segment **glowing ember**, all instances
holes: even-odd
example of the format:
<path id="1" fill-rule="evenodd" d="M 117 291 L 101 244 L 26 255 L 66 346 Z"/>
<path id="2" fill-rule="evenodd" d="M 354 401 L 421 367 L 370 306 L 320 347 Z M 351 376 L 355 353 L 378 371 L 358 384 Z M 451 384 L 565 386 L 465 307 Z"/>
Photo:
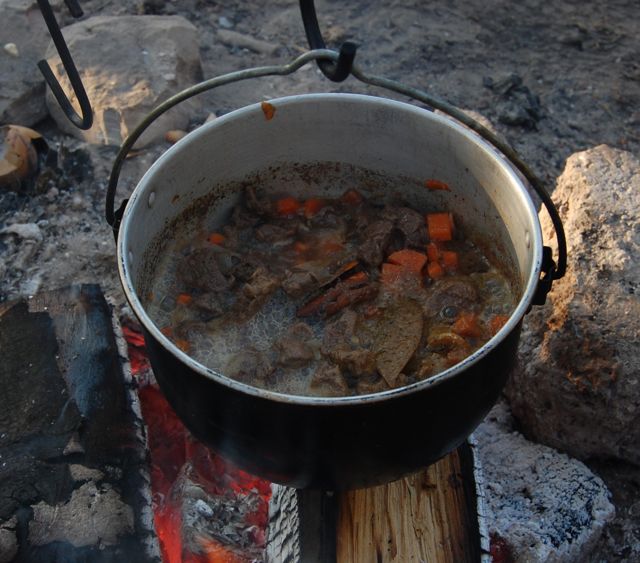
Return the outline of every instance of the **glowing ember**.
<path id="1" fill-rule="evenodd" d="M 198 442 L 191 436 L 155 385 L 145 385 L 138 390 L 143 414 L 147 427 L 151 464 L 151 479 L 155 525 L 165 563 L 244 563 L 262 559 L 268 515 L 268 503 L 271 492 L 270 483 L 239 470 Z M 132 372 L 143 382 L 149 366 L 144 347 L 144 340 L 138 331 L 130 326 L 122 328 L 128 344 Z"/>

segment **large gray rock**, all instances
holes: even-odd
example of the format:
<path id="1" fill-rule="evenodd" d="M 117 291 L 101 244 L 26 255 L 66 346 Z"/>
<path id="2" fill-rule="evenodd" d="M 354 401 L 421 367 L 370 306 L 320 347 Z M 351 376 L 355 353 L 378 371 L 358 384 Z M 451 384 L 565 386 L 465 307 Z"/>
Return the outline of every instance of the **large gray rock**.
<path id="1" fill-rule="evenodd" d="M 96 16 L 64 28 L 64 34 L 94 110 L 94 123 L 91 129 L 85 131 L 76 128 L 69 122 L 51 93 L 47 92 L 47 105 L 52 116 L 63 131 L 94 144 L 119 145 L 151 109 L 172 95 L 200 80 L 202 75 L 196 27 L 180 16 Z M 193 106 L 184 102 L 166 113 L 150 126 L 136 146 L 142 147 L 162 139 L 167 130 L 187 128 Z M 52 44 L 47 52 L 47 59 L 58 79 L 64 75 L 64 70 Z"/>
<path id="2" fill-rule="evenodd" d="M 36 63 L 44 57 L 50 39 L 44 20 L 35 2 L 27 0 L 0 0 L 0 124 L 12 123 L 31 127 L 48 115 L 45 100 L 45 83 Z M 62 0 L 54 0 L 51 4 L 60 21 L 69 20 L 68 10 L 59 8 L 64 5 Z"/>
<path id="3" fill-rule="evenodd" d="M 605 484 L 582 463 L 548 447 L 530 442 L 513 429 L 513 421 L 506 404 L 499 403 L 474 433 L 477 442 L 476 453 L 482 466 L 484 498 L 488 530 L 491 536 L 499 536 L 507 545 L 515 562 L 532 563 L 572 563 L 586 560 L 602 534 L 604 526 L 613 519 L 615 511 L 609 499 L 610 494 Z"/>
<path id="4" fill-rule="evenodd" d="M 533 310 L 527 317 L 523 327 L 518 366 L 509 381 L 506 392 L 514 413 L 529 437 L 583 459 L 594 456 L 619 458 L 636 464 L 640 462 L 640 161 L 632 154 L 604 146 L 570 156 L 553 196 L 563 220 L 567 236 L 569 261 L 567 275 L 555 283 L 546 305 Z M 550 222 L 543 212 L 540 218 L 547 238 L 551 236 Z"/>

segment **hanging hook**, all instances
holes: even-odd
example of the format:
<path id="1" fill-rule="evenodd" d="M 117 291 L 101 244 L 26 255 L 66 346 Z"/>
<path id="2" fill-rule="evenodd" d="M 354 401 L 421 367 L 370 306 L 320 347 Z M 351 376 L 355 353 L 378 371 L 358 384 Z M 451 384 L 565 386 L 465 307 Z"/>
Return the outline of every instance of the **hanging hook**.
<path id="1" fill-rule="evenodd" d="M 342 82 L 350 75 L 357 48 L 356 44 L 349 41 L 345 41 L 340 48 L 339 55 L 337 62 L 332 62 L 322 59 L 317 60 L 317 65 L 326 77 L 335 82 Z M 324 40 L 320 31 L 314 4 L 314 0 L 300 0 L 300 8 L 306 35 L 309 45 L 312 50 L 319 49 L 327 49 Z"/>
<path id="2" fill-rule="evenodd" d="M 49 64 L 44 60 L 38 61 L 38 66 L 52 92 L 68 119 L 77 127 L 85 130 L 91 128 L 93 121 L 93 114 L 90 102 L 80 77 L 64 39 L 48 0 L 38 0 L 39 7 L 61 60 L 81 109 L 82 117 L 77 113 L 55 76 Z M 77 0 L 64 0 L 73 18 L 80 18 L 84 14 Z"/>

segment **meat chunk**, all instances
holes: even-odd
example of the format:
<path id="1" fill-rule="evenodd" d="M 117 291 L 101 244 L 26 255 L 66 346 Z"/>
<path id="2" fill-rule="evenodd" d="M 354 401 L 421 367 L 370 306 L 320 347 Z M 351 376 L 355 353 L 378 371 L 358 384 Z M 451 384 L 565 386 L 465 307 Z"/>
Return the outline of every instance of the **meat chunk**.
<path id="1" fill-rule="evenodd" d="M 356 329 L 358 321 L 358 314 L 352 310 L 346 310 L 340 317 L 326 326 L 322 346 L 322 353 L 342 369 L 354 375 L 359 376 L 375 372 L 375 356 L 371 350 L 364 346 L 356 334 Z"/>
<path id="2" fill-rule="evenodd" d="M 217 259 L 217 251 L 212 248 L 200 248 L 195 250 L 180 262 L 177 269 L 177 276 L 187 289 L 194 289 L 209 292 L 224 291 L 229 289 L 233 280 L 228 279 L 221 271 Z"/>
<path id="3" fill-rule="evenodd" d="M 472 310 L 478 298 L 478 293 L 473 283 L 465 279 L 444 279 L 436 283 L 433 287 L 432 292 L 425 301 L 424 306 L 425 314 L 429 317 L 434 317 L 438 315 L 443 319 L 454 319 L 460 311 Z"/>
<path id="4" fill-rule="evenodd" d="M 207 321 L 222 315 L 229 306 L 230 304 L 228 299 L 224 299 L 223 295 L 218 292 L 209 292 L 197 295 L 193 299 L 192 306 L 198 310 L 200 320 Z"/>
<path id="5" fill-rule="evenodd" d="M 393 222 L 385 219 L 375 221 L 367 226 L 362 235 L 363 242 L 360 246 L 358 256 L 364 263 L 371 266 L 378 267 L 383 261 L 387 253 L 387 249 L 391 240 L 394 228 Z"/>
<path id="6" fill-rule="evenodd" d="M 399 207 L 397 211 L 395 223 L 396 228 L 402 233 L 408 246 L 413 247 L 418 247 L 423 248 L 427 241 L 427 233 L 425 219 L 423 215 L 412 209 L 407 207 Z"/>
<path id="7" fill-rule="evenodd" d="M 265 267 L 259 266 L 255 270 L 248 281 L 243 288 L 243 295 L 251 299 L 261 298 L 267 296 L 277 289 L 280 283 L 278 278 L 270 273 Z"/>
<path id="8" fill-rule="evenodd" d="M 312 330 L 306 323 L 298 322 L 291 326 L 282 338 L 276 342 L 275 348 L 278 353 L 278 364 L 284 367 L 301 367 L 310 363 L 314 358 L 314 348 L 313 343 L 314 335 Z"/>
<path id="9" fill-rule="evenodd" d="M 295 233 L 295 228 L 285 227 L 276 224 L 266 223 L 256 228 L 255 233 L 256 239 L 263 242 L 276 243 L 283 243 L 288 242 Z"/>
<path id="10" fill-rule="evenodd" d="M 228 362 L 224 370 L 224 374 L 239 381 L 252 385 L 264 386 L 274 372 L 274 366 L 266 355 L 253 348 L 248 348 L 234 355 Z"/>
<path id="11" fill-rule="evenodd" d="M 349 395 L 350 391 L 339 367 L 329 363 L 322 363 L 313 375 L 309 385 L 310 390 L 314 395 L 336 397 Z"/>

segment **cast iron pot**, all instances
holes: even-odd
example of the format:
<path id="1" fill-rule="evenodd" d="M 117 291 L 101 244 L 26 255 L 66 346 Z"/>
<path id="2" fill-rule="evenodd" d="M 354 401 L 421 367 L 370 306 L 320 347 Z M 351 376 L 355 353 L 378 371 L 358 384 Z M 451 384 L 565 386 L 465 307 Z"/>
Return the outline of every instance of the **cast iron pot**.
<path id="1" fill-rule="evenodd" d="M 312 94 L 272 100 L 270 109 L 258 104 L 237 110 L 200 127 L 166 152 L 147 172 L 134 191 L 123 216 L 117 244 L 119 270 L 126 297 L 142 325 L 153 370 L 163 393 L 193 435 L 249 472 L 295 488 L 349 489 L 389 482 L 436 461 L 462 443 L 496 402 L 515 358 L 522 319 L 533 300 L 540 277 L 543 249 L 537 213 L 521 180 L 501 154 L 474 133 L 449 119 L 411 105 L 382 98 L 349 94 Z M 157 259 L 162 254 L 164 241 L 180 228 L 180 213 L 206 205 L 223 214 L 236 201 L 244 181 L 258 181 L 263 188 L 305 194 L 340 195 L 347 187 L 357 187 L 365 196 L 381 202 L 401 199 L 420 209 L 450 209 L 468 236 L 482 241 L 510 267 L 521 299 L 505 326 L 483 347 L 457 365 L 428 380 L 382 393 L 355 397 L 317 398 L 279 394 L 237 382 L 196 362 L 164 336 L 145 310 L 143 303 Z M 451 191 L 428 191 L 424 181 L 433 178 L 451 185 Z"/>

